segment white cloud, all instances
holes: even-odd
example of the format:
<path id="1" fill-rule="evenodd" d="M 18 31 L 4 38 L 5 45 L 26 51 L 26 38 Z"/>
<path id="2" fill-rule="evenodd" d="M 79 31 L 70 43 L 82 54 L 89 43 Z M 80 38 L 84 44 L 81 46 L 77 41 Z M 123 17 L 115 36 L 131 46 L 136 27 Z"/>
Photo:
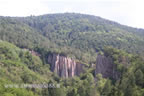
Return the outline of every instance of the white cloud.
<path id="1" fill-rule="evenodd" d="M 0 15 L 9 16 L 25 16 L 34 15 L 38 15 L 46 13 L 50 13 L 51 12 L 50 8 L 46 7 L 48 6 L 43 6 L 43 5 L 40 0 L 0 0 Z"/>
<path id="2" fill-rule="evenodd" d="M 51 13 L 71 12 L 83 13 L 90 14 L 98 16 L 112 20 L 120 22 L 122 24 L 123 24 L 131 26 L 144 28 L 144 12 L 143 14 L 144 5 L 143 7 L 144 1 L 142 0 L 0 0 L 0 15 L 5 16 L 24 16 L 35 15 L 39 15 Z"/>

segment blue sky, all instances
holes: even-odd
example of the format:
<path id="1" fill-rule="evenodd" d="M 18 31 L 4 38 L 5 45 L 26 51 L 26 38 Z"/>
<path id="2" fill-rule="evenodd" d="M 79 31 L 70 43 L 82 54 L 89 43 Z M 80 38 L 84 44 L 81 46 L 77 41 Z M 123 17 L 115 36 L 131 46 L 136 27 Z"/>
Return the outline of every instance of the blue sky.
<path id="1" fill-rule="evenodd" d="M 122 24 L 134 27 L 140 28 L 144 28 L 144 11 L 143 13 L 144 7 L 144 1 L 142 0 L 0 0 L 0 15 L 3 16 L 23 16 L 38 15 L 56 13 L 73 12 L 78 13 L 89 14 L 97 16 L 118 22 Z"/>

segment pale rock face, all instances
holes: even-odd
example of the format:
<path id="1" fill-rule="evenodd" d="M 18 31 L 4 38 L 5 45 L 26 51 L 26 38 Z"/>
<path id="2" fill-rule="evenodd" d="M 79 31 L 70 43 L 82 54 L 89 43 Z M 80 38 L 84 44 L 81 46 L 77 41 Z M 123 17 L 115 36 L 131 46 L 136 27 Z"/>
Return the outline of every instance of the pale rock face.
<path id="1" fill-rule="evenodd" d="M 52 54 L 48 56 L 48 62 L 51 66 L 51 71 L 55 72 L 57 74 L 61 77 L 66 77 L 66 78 L 75 76 L 76 75 L 80 75 L 81 72 L 83 72 L 83 64 L 82 64 L 75 62 L 76 61 L 72 59 L 64 56 L 60 56 L 59 54 Z"/>
<path id="2" fill-rule="evenodd" d="M 55 73 L 61 77 L 68 78 L 68 77 L 79 76 L 80 74 L 80 73 L 84 72 L 83 67 L 84 69 L 84 65 L 70 58 L 63 56 L 58 55 L 60 54 L 50 54 L 48 57 L 48 63 L 49 63 L 51 67 L 51 71 Z M 103 55 L 98 55 L 96 61 L 95 75 L 99 74 L 97 73 L 103 74 L 101 75 L 105 78 L 110 78 L 117 79 L 119 78 L 119 74 L 116 70 L 116 65 L 115 65 L 110 57 L 107 57 Z"/>
<path id="3" fill-rule="evenodd" d="M 110 57 L 107 57 L 102 55 L 98 55 L 96 60 L 96 64 L 95 75 L 99 74 L 97 73 L 103 74 L 101 75 L 105 78 L 109 78 L 118 79 L 119 75 L 118 77 L 119 74 L 116 70 L 116 65 L 115 65 Z"/>

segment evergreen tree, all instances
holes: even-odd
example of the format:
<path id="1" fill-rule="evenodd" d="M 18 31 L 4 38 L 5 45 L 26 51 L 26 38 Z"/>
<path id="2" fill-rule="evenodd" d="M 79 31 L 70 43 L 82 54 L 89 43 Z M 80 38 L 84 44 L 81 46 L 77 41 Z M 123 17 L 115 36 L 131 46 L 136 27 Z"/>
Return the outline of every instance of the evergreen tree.
<path id="1" fill-rule="evenodd" d="M 101 96 L 109 96 L 109 95 L 111 92 L 112 88 L 111 81 L 108 79 L 105 84 L 105 85 L 101 94 L 103 95 Z"/>
<path id="2" fill-rule="evenodd" d="M 142 84 L 143 86 L 144 81 L 144 77 L 143 72 L 139 69 L 135 72 L 136 84 L 143 87 Z"/>

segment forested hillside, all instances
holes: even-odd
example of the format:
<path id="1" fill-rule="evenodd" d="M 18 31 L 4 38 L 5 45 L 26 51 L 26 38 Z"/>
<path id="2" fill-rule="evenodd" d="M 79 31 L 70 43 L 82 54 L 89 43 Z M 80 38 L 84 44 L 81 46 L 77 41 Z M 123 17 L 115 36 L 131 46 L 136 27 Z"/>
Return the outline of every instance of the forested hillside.
<path id="1" fill-rule="evenodd" d="M 39 47 L 43 48 L 47 50 L 53 50 L 59 53 L 64 53 L 64 54 L 72 56 L 78 59 L 84 60 L 85 59 L 90 57 L 88 56 L 95 56 L 94 52 L 103 51 L 104 47 L 108 46 L 112 46 L 112 47 L 125 50 L 128 52 L 137 53 L 141 53 L 144 49 L 143 50 L 144 44 L 144 30 L 142 29 L 138 29 L 125 26 L 118 24 L 118 23 L 103 19 L 99 17 L 88 15 L 79 14 L 73 13 L 66 13 L 64 14 L 51 14 L 39 16 L 21 17 L 0 17 L 0 21 L 1 27 L 0 33 L 1 39 L 15 44 L 20 47 L 24 47 L 32 49 Z M 86 60 L 85 61 L 85 62 L 89 60 L 90 59 Z M 91 60 L 92 62 L 95 60 Z"/>
<path id="2" fill-rule="evenodd" d="M 143 40 L 144 34 L 144 30 L 140 29 L 137 29 L 121 25 L 117 23 L 107 20 L 95 16 L 71 13 L 66 13 L 64 14 L 55 14 L 39 16 L 34 16 L 23 18 L 19 18 L 21 21 L 38 30 L 39 30 L 40 34 L 41 34 L 46 37 L 53 42 L 59 45 L 60 46 L 68 46 L 77 48 L 81 50 L 85 50 L 89 51 L 94 50 L 96 51 L 103 50 L 104 45 L 105 46 L 112 46 L 119 49 L 123 49 L 132 52 L 136 52 L 141 50 L 142 52 L 144 43 Z"/>
<path id="3" fill-rule="evenodd" d="M 104 19 L 100 17 L 88 15 L 73 13 L 66 13 L 62 14 L 50 14 L 38 16 L 20 17 L 0 17 L 0 96 L 144 96 L 144 33 L 144 29 L 138 29 L 118 24 L 118 23 Z M 24 84 L 54 84 L 60 86 L 56 88 L 48 87 L 50 88 L 18 88 Z M 19 87 L 13 86 L 7 86 L 10 85 L 19 85 Z"/>

